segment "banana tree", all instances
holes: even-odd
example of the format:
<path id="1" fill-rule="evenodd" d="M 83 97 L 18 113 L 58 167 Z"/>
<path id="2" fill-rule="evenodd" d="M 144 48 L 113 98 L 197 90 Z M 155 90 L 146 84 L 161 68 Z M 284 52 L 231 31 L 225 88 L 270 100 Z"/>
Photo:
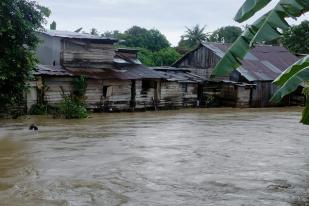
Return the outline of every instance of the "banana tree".
<path id="1" fill-rule="evenodd" d="M 286 19 L 289 18 L 296 18 L 309 11 L 309 0 L 279 0 L 275 7 L 262 16 L 246 29 L 242 34 L 231 46 L 225 55 L 217 65 L 212 74 L 214 76 L 224 76 L 241 66 L 241 61 L 249 50 L 254 47 L 257 42 L 270 41 L 281 37 L 284 31 L 288 30 L 290 26 Z M 309 94 L 307 88 L 309 77 L 309 57 L 308 55 L 291 66 L 278 77 L 274 82 L 279 88 L 271 100 L 271 101 L 278 102 L 285 96 L 296 90 L 301 84 L 305 87 L 304 91 L 306 96 Z M 235 16 L 234 20 L 241 23 L 249 19 L 271 2 L 271 0 L 246 0 Z M 301 122 L 309 125 L 309 98 L 305 98 L 307 99 L 306 105 Z"/>

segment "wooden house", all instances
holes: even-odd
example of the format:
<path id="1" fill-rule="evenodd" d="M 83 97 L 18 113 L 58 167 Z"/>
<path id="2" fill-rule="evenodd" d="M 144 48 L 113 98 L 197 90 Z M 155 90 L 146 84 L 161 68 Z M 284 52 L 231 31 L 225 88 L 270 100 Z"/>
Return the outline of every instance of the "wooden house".
<path id="1" fill-rule="evenodd" d="M 164 78 L 161 82 L 160 87 L 160 96 L 159 107 L 167 108 L 188 107 L 193 107 L 200 106 L 202 91 L 202 87 L 205 79 L 197 75 L 192 73 L 188 70 L 180 68 L 170 67 L 152 67 L 150 68 L 160 73 Z"/>
<path id="2" fill-rule="evenodd" d="M 175 63 L 172 65 L 180 68 L 186 68 L 194 73 L 202 76 L 207 79 L 205 91 L 214 89 L 214 84 L 217 90 L 220 89 L 221 98 L 228 96 L 226 91 L 230 90 L 233 94 L 229 98 L 234 97 L 234 101 L 233 105 L 237 105 L 240 103 L 244 105 L 249 105 L 253 107 L 259 107 L 272 106 L 272 103 L 269 101 L 271 97 L 277 89 L 275 85 L 271 82 L 287 68 L 298 60 L 298 57 L 292 54 L 286 49 L 280 46 L 258 45 L 247 54 L 242 62 L 242 66 L 235 70 L 231 75 L 218 78 L 210 78 L 211 73 L 218 62 L 222 58 L 229 48 L 230 44 L 216 43 L 210 43 L 202 43 L 195 49 L 185 55 Z M 285 99 L 281 104 L 286 105 L 302 102 L 303 99 L 300 90 Z M 242 103 L 239 100 L 237 93 L 242 90 Z M 248 101 L 245 104 L 243 101 L 245 96 Z M 234 90 L 231 90 L 231 83 L 233 86 Z M 223 88 L 222 85 L 226 85 Z"/>
<path id="3" fill-rule="evenodd" d="M 36 102 L 41 98 L 50 105 L 55 106 L 61 102 L 62 98 L 62 92 L 69 94 L 72 90 L 72 84 L 73 78 L 84 75 L 87 79 L 86 100 L 86 104 L 89 109 L 122 110 L 151 108 L 156 106 L 156 102 L 159 101 L 159 87 L 162 76 L 157 72 L 143 66 L 137 58 L 137 50 L 131 49 L 114 49 L 113 45 L 117 40 L 110 38 L 106 38 L 85 34 L 81 34 L 73 32 L 55 31 L 48 31 L 38 33 L 42 43 L 40 45 L 37 51 L 37 55 L 40 63 L 35 73 L 36 81 L 31 82 L 31 89 L 27 99 L 28 107 Z M 43 95 L 38 93 L 39 90 L 42 94 L 42 89 L 44 89 Z"/>

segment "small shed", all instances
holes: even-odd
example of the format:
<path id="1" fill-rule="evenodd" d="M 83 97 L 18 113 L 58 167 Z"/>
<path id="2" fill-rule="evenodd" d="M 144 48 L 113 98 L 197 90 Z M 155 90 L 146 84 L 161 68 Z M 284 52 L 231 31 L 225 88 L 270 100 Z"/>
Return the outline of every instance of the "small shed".
<path id="1" fill-rule="evenodd" d="M 161 81 L 160 88 L 160 102 L 159 107 L 188 107 L 199 106 L 202 99 L 202 90 L 203 84 L 205 80 L 204 78 L 190 72 L 189 70 L 180 68 L 170 67 L 150 67 L 154 70 L 160 73 L 165 79 Z"/>

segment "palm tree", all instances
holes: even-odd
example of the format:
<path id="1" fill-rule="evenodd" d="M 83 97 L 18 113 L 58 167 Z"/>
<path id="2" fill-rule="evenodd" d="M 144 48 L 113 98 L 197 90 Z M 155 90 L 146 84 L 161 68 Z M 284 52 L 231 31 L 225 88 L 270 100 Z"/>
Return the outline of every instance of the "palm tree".
<path id="1" fill-rule="evenodd" d="M 196 46 L 201 42 L 203 41 L 207 41 L 208 36 L 204 31 L 206 27 L 207 26 L 202 27 L 201 29 L 198 24 L 191 28 L 186 27 L 185 36 L 184 34 L 182 38 L 187 42 L 187 43 L 190 48 L 192 48 Z"/>
<path id="2" fill-rule="evenodd" d="M 228 51 L 218 64 L 213 72 L 213 76 L 223 76 L 230 73 L 241 65 L 241 61 L 249 50 L 254 47 L 254 44 L 258 42 L 270 41 L 281 37 L 284 31 L 287 31 L 291 27 L 285 19 L 291 17 L 296 18 L 309 11 L 309 0 L 280 0 L 273 9 L 269 11 L 248 27 L 243 33 L 232 45 Z M 306 105 L 301 122 L 309 125 L 309 91 L 308 87 L 309 73 L 309 55 L 308 55 L 291 66 L 278 77 L 274 82 L 279 88 L 271 100 L 277 103 L 285 96 L 296 90 L 301 85 L 305 85 L 304 92 L 307 98 Z M 271 0 L 246 0 L 242 7 L 239 10 L 234 20 L 241 23 L 247 20 L 253 16 L 259 11 L 271 2 Z"/>

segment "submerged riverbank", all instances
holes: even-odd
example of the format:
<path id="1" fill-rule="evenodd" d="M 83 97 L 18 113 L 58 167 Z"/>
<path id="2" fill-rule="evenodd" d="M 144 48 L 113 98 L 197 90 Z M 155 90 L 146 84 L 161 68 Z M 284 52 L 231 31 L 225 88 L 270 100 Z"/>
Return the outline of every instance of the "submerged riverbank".
<path id="1" fill-rule="evenodd" d="M 222 108 L 218 109 L 192 109 L 169 111 L 134 113 L 114 113 L 92 114 L 90 118 L 81 120 L 64 120 L 41 116 L 23 117 L 16 120 L 0 120 L 0 201 L 5 205 L 75 205 L 227 205 L 231 206 L 248 205 L 293 205 L 305 198 L 309 187 L 309 127 L 299 124 L 301 108 L 234 109 L 233 109 Z M 39 132 L 28 131 L 28 125 L 35 122 L 39 127 Z"/>

